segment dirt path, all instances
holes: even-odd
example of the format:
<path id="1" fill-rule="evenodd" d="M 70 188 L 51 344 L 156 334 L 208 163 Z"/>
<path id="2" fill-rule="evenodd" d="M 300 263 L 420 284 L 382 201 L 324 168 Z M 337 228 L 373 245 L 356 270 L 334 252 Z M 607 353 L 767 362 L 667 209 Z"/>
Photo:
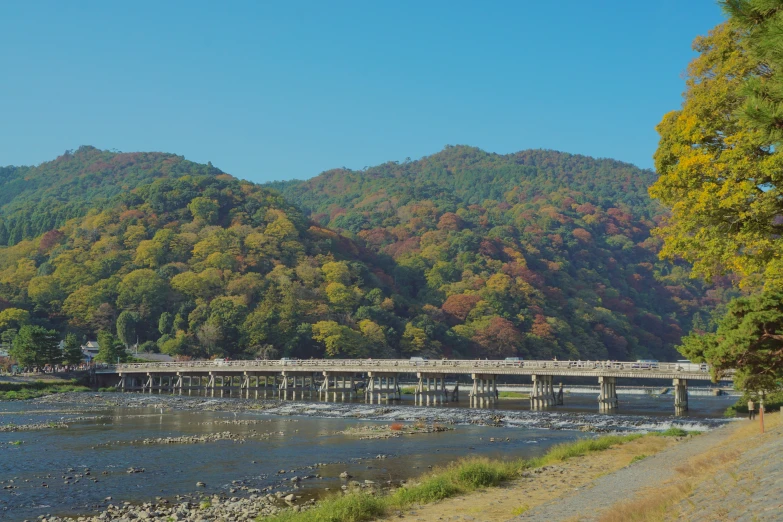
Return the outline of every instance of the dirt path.
<path id="1" fill-rule="evenodd" d="M 595 454 L 573 459 L 556 466 L 549 466 L 500 488 L 492 488 L 469 495 L 414 508 L 402 514 L 405 519 L 418 522 L 463 521 L 487 522 L 528 521 L 611 522 L 629 520 L 645 510 L 655 511 L 655 520 L 705 521 L 726 520 L 783 520 L 783 429 L 779 415 L 769 415 L 767 434 L 758 434 L 758 424 L 739 421 L 719 429 L 678 442 L 667 438 L 645 438 Z"/>
<path id="2" fill-rule="evenodd" d="M 676 445 L 675 439 L 662 437 L 641 439 L 591 455 L 572 459 L 563 464 L 549 466 L 530 472 L 526 476 L 503 487 L 491 488 L 472 494 L 414 508 L 405 513 L 405 519 L 421 522 L 457 520 L 483 522 L 505 522 L 520 513 L 563 495 L 568 495 L 582 490 L 590 485 L 593 480 L 628 465 L 636 456 L 652 454 Z M 556 518 L 548 521 L 561 520 Z"/>

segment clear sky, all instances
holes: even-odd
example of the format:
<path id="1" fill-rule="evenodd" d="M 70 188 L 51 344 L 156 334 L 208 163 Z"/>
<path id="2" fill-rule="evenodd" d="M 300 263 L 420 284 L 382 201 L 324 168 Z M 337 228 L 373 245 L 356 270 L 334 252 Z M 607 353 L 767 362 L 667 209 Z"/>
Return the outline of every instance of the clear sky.
<path id="1" fill-rule="evenodd" d="M 447 144 L 468 144 L 501 154 L 537 147 L 618 159 L 651 168 L 657 137 L 654 128 L 665 112 L 680 107 L 684 68 L 692 57 L 691 40 L 723 20 L 723 14 L 713 0 L 421 1 L 300 2 L 296 1 L 77 1 L 3 0 L 0 9 L 0 165 L 37 164 L 84 144 L 110 149 L 174 152 L 197 162 L 210 162 L 235 176 L 256 181 L 311 177 L 326 169 L 343 166 L 358 169 L 391 160 L 415 159 L 439 151 Z"/>

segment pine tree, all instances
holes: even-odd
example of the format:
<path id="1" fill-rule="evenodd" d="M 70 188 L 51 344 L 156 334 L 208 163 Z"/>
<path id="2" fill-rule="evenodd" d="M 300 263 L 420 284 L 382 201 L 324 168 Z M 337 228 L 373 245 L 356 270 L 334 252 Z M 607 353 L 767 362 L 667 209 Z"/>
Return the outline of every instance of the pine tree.
<path id="1" fill-rule="evenodd" d="M 730 19 L 730 23 L 742 33 L 747 49 L 758 63 L 757 73 L 746 81 L 745 89 L 746 99 L 743 109 L 743 113 L 753 127 L 762 132 L 766 140 L 775 145 L 780 145 L 783 140 L 783 0 L 724 0 L 722 4 Z"/>
<path id="2" fill-rule="evenodd" d="M 78 364 L 82 361 L 83 357 L 80 344 L 77 338 L 74 334 L 68 334 L 65 340 L 65 344 L 63 352 L 63 363 L 73 365 Z"/>
<path id="3" fill-rule="evenodd" d="M 23 366 L 42 367 L 48 364 L 59 364 L 63 358 L 58 343 L 56 331 L 47 330 L 39 326 L 25 325 L 19 331 L 14 339 L 12 348 L 10 352 L 11 357 L 19 364 Z"/>
<path id="4" fill-rule="evenodd" d="M 127 353 L 121 342 L 109 331 L 102 331 L 98 333 L 99 354 L 95 358 L 96 361 L 110 363 L 122 362 L 127 360 Z"/>

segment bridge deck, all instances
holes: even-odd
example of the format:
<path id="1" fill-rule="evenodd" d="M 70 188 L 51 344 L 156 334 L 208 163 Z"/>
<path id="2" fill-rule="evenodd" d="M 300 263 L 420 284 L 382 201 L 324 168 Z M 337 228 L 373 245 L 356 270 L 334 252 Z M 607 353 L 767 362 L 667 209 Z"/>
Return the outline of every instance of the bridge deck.
<path id="1" fill-rule="evenodd" d="M 296 373 L 331 372 L 340 373 L 407 373 L 465 375 L 475 374 L 514 375 L 526 376 L 533 375 L 542 375 L 584 377 L 600 377 L 663 379 L 711 380 L 709 369 L 703 365 L 674 363 L 620 362 L 612 361 L 501 361 L 479 360 L 437 360 L 429 361 L 353 359 L 271 360 L 203 361 L 156 363 L 132 363 L 106 366 L 95 369 L 98 374 L 196 373 L 218 372 L 224 374 L 249 372 Z M 720 379 L 728 381 L 734 379 L 729 373 Z"/>

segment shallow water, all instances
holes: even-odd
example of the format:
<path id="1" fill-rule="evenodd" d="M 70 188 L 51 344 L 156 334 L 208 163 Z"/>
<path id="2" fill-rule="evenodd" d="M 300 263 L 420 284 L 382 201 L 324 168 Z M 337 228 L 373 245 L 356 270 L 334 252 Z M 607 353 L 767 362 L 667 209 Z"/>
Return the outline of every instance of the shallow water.
<path id="1" fill-rule="evenodd" d="M 358 480 L 386 481 L 407 478 L 454 459 L 470 455 L 498 457 L 531 457 L 539 455 L 553 444 L 593 435 L 577 431 L 581 428 L 612 430 L 664 429 L 674 423 L 690 429 L 707 429 L 723 421 L 716 418 L 736 399 L 729 397 L 692 397 L 690 416 L 677 418 L 670 415 L 671 397 L 622 396 L 620 413 L 606 416 L 595 413 L 595 396 L 567 395 L 566 405 L 553 412 L 531 412 L 525 407 L 528 401 L 503 400 L 496 411 L 415 407 L 407 404 L 382 406 L 296 402 L 280 403 L 267 412 L 184 411 L 170 408 L 189 400 L 174 397 L 125 394 L 122 401 L 147 401 L 155 407 L 91 407 L 83 394 L 78 405 L 32 401 L 0 403 L 0 424 L 25 424 L 64 420 L 70 428 L 0 433 L 0 482 L 17 488 L 0 491 L 0 520 L 32 519 L 43 514 L 69 514 L 97 512 L 109 503 L 149 501 L 156 496 L 167 497 L 195 492 L 197 480 L 207 484 L 202 493 L 228 492 L 234 480 L 252 488 L 272 487 L 274 491 L 292 489 L 291 476 L 323 475 L 300 482 L 299 489 L 307 497 L 344 484 L 337 476 L 346 470 Z M 386 424 L 395 419 L 410 421 L 417 419 L 436 420 L 454 427 L 453 431 L 378 440 L 360 440 L 358 436 L 335 433 L 357 425 Z M 139 439 L 214 433 L 227 431 L 247 437 L 243 443 L 229 440 L 194 444 L 138 444 Z M 499 415 L 502 419 L 502 427 L 470 425 Z M 129 467 L 144 468 L 144 473 L 127 474 Z M 87 468 L 91 475 L 77 478 Z M 250 424 L 232 424 L 237 419 Z M 8 443 L 22 440 L 20 446 Z"/>

